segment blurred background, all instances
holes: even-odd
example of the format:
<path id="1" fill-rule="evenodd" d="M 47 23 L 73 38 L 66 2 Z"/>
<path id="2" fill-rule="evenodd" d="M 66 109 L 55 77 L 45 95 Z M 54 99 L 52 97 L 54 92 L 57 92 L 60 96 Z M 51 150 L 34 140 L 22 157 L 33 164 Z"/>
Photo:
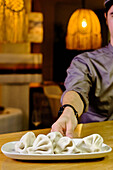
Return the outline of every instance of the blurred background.
<path id="1" fill-rule="evenodd" d="M 60 105 L 60 99 L 62 94 L 65 89 L 64 85 L 64 81 L 66 77 L 66 69 L 68 68 L 73 57 L 85 51 L 91 51 L 104 46 L 108 44 L 109 40 L 109 34 L 104 15 L 104 0 L 97 0 L 93 1 L 87 0 L 1 0 L 0 3 L 0 107 L 0 133 L 7 133 L 17 131 L 32 129 L 51 127 L 52 123 L 57 119 L 57 115 Z M 76 13 L 74 12 L 81 9 L 86 11 L 81 10 Z M 72 15 L 74 17 L 70 19 Z M 80 26 L 82 22 L 83 26 Z"/>

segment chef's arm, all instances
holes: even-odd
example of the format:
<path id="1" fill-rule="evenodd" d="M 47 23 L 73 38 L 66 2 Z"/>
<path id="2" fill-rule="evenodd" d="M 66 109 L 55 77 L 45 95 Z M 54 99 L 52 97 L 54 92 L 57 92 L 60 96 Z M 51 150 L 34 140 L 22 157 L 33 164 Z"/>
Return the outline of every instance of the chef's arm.
<path id="1" fill-rule="evenodd" d="M 73 91 L 68 91 L 68 93 L 67 91 L 63 97 L 62 104 L 62 105 L 67 104 L 69 104 L 73 106 L 78 113 L 79 118 L 83 112 L 84 108 L 84 104 L 80 96 L 77 92 Z"/>

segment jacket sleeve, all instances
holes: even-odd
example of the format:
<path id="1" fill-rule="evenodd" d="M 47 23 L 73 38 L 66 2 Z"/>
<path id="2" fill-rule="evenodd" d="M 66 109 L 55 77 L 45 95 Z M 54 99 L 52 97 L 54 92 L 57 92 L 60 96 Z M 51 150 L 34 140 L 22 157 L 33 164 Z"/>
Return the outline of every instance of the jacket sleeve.
<path id="1" fill-rule="evenodd" d="M 72 60 L 72 61 L 69 68 L 67 70 L 67 76 L 64 83 L 66 90 L 63 94 L 61 99 L 61 103 L 63 98 L 63 97 L 66 92 L 69 91 L 75 91 L 79 94 L 82 99 L 84 103 L 85 109 L 84 107 L 84 112 L 86 112 L 88 108 L 89 102 L 89 96 L 88 98 L 90 90 L 90 89 L 92 86 L 92 73 L 90 67 L 90 59 L 87 57 L 80 55 L 76 57 Z"/>

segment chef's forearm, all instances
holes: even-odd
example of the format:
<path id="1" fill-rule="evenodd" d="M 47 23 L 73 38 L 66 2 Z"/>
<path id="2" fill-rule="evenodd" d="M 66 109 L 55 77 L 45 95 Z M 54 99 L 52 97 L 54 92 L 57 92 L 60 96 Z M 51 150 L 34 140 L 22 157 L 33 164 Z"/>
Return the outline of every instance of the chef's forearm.
<path id="1" fill-rule="evenodd" d="M 77 92 L 73 91 L 68 91 L 68 93 L 67 91 L 63 97 L 62 104 L 62 105 L 66 104 L 70 104 L 71 105 L 75 108 L 78 113 L 78 117 L 79 116 L 83 113 L 84 108 L 84 104 L 80 96 Z"/>

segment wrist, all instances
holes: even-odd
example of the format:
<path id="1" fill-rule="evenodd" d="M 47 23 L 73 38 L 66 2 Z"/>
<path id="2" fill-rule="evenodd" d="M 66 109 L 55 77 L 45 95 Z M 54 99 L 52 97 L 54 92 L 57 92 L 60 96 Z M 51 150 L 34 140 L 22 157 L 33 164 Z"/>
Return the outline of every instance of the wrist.
<path id="1" fill-rule="evenodd" d="M 78 121 L 78 113 L 72 105 L 68 104 L 65 104 L 61 106 L 59 112 L 58 113 L 58 117 L 63 113 L 66 108 L 70 110 L 72 110 L 75 115 Z"/>

